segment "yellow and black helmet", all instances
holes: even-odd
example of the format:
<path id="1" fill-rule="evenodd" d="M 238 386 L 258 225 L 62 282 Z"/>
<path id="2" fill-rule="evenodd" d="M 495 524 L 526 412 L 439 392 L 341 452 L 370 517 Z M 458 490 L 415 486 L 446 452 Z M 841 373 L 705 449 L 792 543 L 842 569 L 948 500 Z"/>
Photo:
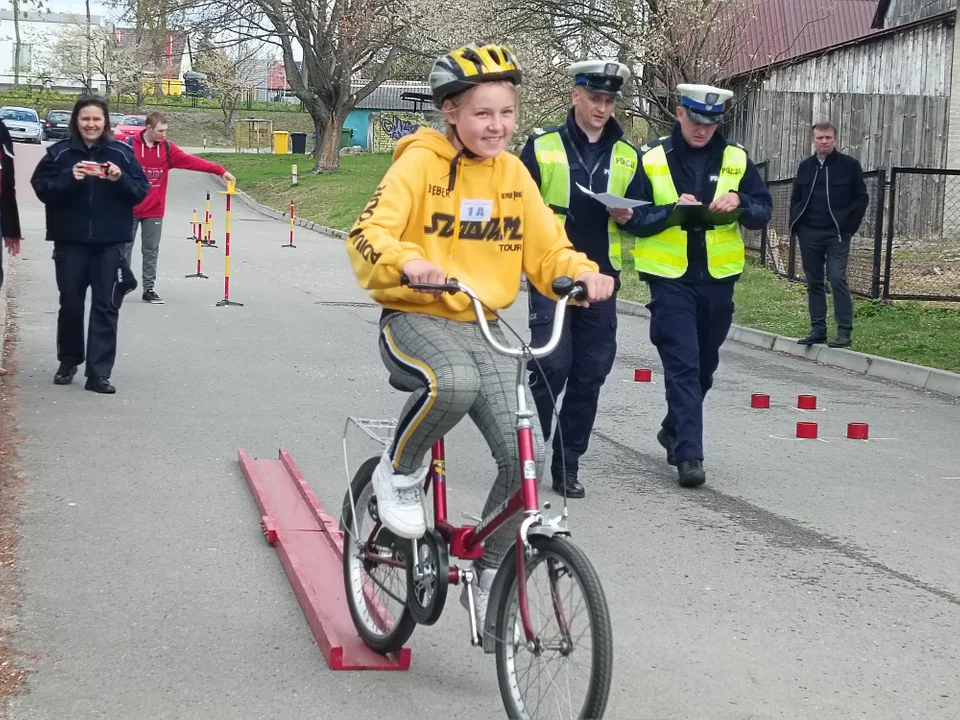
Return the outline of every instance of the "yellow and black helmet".
<path id="1" fill-rule="evenodd" d="M 472 43 L 448 53 L 436 59 L 429 77 L 434 102 L 437 108 L 441 108 L 445 99 L 485 82 L 508 80 L 519 86 L 522 80 L 522 71 L 519 63 L 507 46 L 495 44 L 486 44 L 480 45 Z"/>

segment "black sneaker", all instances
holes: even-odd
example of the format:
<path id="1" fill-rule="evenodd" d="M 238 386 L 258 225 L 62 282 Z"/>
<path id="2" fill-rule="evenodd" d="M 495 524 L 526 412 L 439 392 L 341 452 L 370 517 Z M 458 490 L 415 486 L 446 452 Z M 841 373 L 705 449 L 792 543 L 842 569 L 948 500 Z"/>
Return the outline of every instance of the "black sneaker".
<path id="1" fill-rule="evenodd" d="M 108 377 L 89 377 L 85 384 L 85 389 L 99 393 L 106 394 L 114 394 L 116 391 L 115 387 L 111 385 Z"/>
<path id="2" fill-rule="evenodd" d="M 706 479 L 705 473 L 701 460 L 685 460 L 678 463 L 678 480 L 680 485 L 684 487 L 692 487 L 704 484 Z"/>
<path id="3" fill-rule="evenodd" d="M 67 385 L 71 384 L 78 368 L 74 365 L 69 365 L 65 363 L 61 363 L 54 377 L 54 384 L 61 385 Z"/>
<path id="4" fill-rule="evenodd" d="M 661 428 L 657 435 L 657 440 L 666 451 L 667 453 L 667 463 L 672 466 L 676 465 L 674 454 L 677 442 L 676 438 L 669 435 L 665 429 Z"/>
<path id="5" fill-rule="evenodd" d="M 143 302 L 154 304 L 164 304 L 164 302 L 156 292 L 152 290 L 148 290 L 143 293 L 142 298 Z"/>

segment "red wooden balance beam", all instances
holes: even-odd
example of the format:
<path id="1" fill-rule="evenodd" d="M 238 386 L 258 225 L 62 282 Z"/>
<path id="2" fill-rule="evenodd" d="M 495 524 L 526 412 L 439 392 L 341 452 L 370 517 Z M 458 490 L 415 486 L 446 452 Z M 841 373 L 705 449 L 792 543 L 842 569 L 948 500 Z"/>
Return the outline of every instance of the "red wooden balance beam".
<path id="1" fill-rule="evenodd" d="M 334 670 L 409 670 L 411 657 L 410 648 L 404 647 L 397 654 L 383 655 L 368 648 L 357 634 L 348 608 L 343 577 L 342 553 L 343 537 L 338 521 L 327 515 L 288 452 L 281 448 L 278 459 L 252 459 L 243 448 L 239 450 L 239 464 L 261 515 L 261 524 L 267 540 L 275 548 L 317 642 L 330 668 Z"/>

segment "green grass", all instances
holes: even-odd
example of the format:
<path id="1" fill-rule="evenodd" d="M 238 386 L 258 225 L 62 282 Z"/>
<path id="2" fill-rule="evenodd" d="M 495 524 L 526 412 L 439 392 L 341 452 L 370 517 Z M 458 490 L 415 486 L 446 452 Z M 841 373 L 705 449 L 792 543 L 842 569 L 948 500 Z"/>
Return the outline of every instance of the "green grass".
<path id="1" fill-rule="evenodd" d="M 857 351 L 960 373 L 960 308 L 905 301 L 887 304 L 875 300 L 855 299 L 853 348 Z M 763 268 L 748 264 L 736 287 L 734 322 L 740 325 L 792 337 L 802 337 L 810 331 L 806 292 L 803 284 L 788 281 Z M 621 298 L 645 303 L 650 300 L 646 284 L 640 282 L 634 272 L 624 272 Z M 828 318 L 831 334 L 834 330 L 831 297 Z"/>
<path id="2" fill-rule="evenodd" d="M 296 203 L 296 215 L 336 229 L 349 230 L 391 162 L 391 155 L 344 156 L 340 171 L 316 176 L 309 174 L 311 164 L 309 156 L 237 155 L 231 153 L 204 155 L 212 160 L 228 167 L 238 178 L 239 187 L 261 202 L 284 211 L 291 199 Z M 960 373 L 960 306 L 939 306 L 916 302 L 883 303 L 871 300 L 855 300 L 854 350 Z M 802 337 L 809 329 L 805 287 L 801 284 L 788 281 L 763 268 L 749 264 L 736 287 L 734 323 L 791 337 Z M 647 286 L 639 281 L 632 267 L 624 267 L 622 298 L 646 303 L 650 300 Z M 297 188 L 290 186 L 290 165 L 296 161 L 300 171 Z M 829 321 L 834 332 L 831 307 Z"/>
<path id="3" fill-rule="evenodd" d="M 391 154 L 343 156 L 340 171 L 315 175 L 310 172 L 313 164 L 311 156 L 297 155 L 276 156 L 227 153 L 205 153 L 203 157 L 226 167 L 237 177 L 238 187 L 263 204 L 285 211 L 293 200 L 296 216 L 311 220 L 327 227 L 348 231 L 362 211 L 391 162 Z M 298 186 L 291 186 L 291 166 L 294 162 L 298 167 Z"/>

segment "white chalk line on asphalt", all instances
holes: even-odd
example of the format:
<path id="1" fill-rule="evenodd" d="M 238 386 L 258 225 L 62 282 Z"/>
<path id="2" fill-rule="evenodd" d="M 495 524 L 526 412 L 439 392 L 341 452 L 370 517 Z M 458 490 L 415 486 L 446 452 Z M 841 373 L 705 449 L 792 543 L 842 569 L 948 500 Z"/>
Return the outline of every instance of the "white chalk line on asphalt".
<path id="1" fill-rule="evenodd" d="M 863 440 L 848 438 L 841 436 L 828 436 L 813 438 L 806 438 L 790 437 L 774 435 L 769 435 L 769 439 L 796 441 L 800 441 L 815 440 L 828 443 L 835 440 L 850 440 L 856 442 L 866 443 L 878 441 L 895 441 L 899 438 L 885 437 L 873 437 Z"/>

